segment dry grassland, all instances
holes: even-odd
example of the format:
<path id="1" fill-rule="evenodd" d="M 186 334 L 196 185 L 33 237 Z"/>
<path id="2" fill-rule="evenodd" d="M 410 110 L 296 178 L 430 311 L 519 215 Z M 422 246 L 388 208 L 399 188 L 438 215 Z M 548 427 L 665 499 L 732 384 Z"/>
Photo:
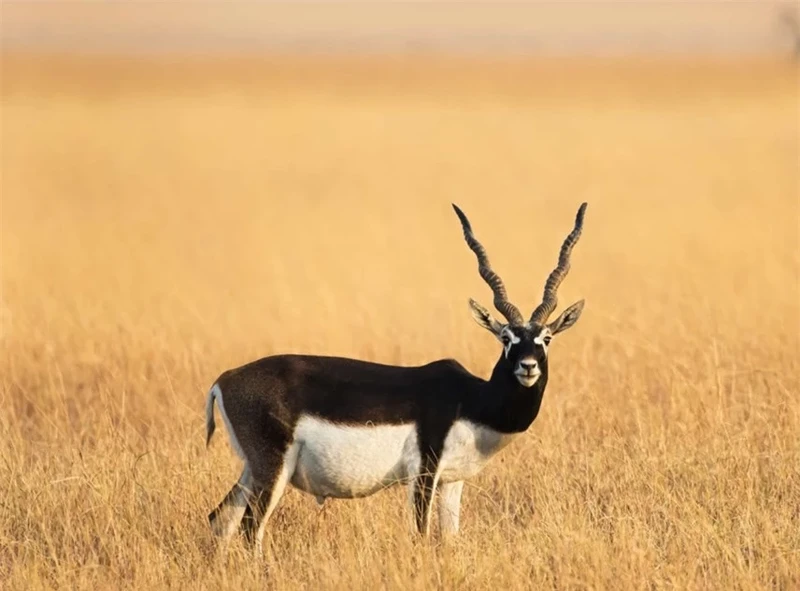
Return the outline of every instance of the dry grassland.
<path id="1" fill-rule="evenodd" d="M 331 589 L 755 589 L 800 587 L 800 412 L 797 70 L 780 63 L 596 63 L 422 59 L 333 60 L 288 58 L 146 62 L 5 56 L 2 74 L 2 354 L 0 374 L 0 586 L 6 589 L 218 588 Z M 454 544 L 416 543 L 405 530 L 405 493 L 397 488 L 360 502 L 332 501 L 320 511 L 312 498 L 290 490 L 267 531 L 268 551 L 260 564 L 238 545 L 218 560 L 205 518 L 239 474 L 225 436 L 204 449 L 203 407 L 206 390 L 222 370 L 271 353 L 292 351 L 344 355 L 407 365 L 453 356 L 479 375 L 487 375 L 500 350 L 469 318 L 467 297 L 491 303 L 449 204 L 454 200 L 467 211 L 517 304 L 531 310 L 581 200 L 590 201 L 585 231 L 561 294 L 562 304 L 586 297 L 584 317 L 551 350 L 551 379 L 540 418 L 465 490 L 462 536 Z"/>

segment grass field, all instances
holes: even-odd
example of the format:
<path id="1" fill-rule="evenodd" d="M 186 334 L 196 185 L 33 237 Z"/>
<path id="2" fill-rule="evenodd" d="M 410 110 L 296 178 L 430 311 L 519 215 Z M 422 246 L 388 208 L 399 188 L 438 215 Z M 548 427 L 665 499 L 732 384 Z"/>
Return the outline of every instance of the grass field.
<path id="1" fill-rule="evenodd" d="M 800 406 L 797 70 L 776 60 L 731 63 L 413 59 L 115 60 L 5 56 L 2 66 L 2 351 L 0 370 L 0 586 L 6 589 L 217 588 L 450 589 L 795 589 L 800 587 Z M 465 489 L 462 534 L 453 544 L 415 542 L 406 529 L 404 491 L 395 489 L 362 501 L 332 501 L 319 510 L 313 498 L 290 490 L 268 529 L 266 557 L 257 563 L 241 544 L 219 559 L 205 518 L 238 476 L 238 465 L 224 436 L 204 448 L 203 398 L 220 371 L 275 352 L 311 352 L 406 364 L 453 356 L 479 375 L 488 375 L 500 348 L 468 315 L 467 297 L 491 304 L 449 202 L 463 206 L 520 308 L 533 309 L 580 201 L 589 201 L 585 230 L 559 301 L 588 300 L 583 317 L 551 349 L 551 376 L 541 415 L 530 429 Z"/>

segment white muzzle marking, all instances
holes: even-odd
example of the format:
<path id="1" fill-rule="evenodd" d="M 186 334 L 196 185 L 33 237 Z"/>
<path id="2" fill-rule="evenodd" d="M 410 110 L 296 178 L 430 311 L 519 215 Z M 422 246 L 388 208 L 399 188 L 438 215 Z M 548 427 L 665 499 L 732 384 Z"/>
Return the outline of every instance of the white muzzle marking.
<path id="1" fill-rule="evenodd" d="M 533 357 L 527 357 L 520 360 L 518 363 L 514 373 L 519 383 L 526 388 L 533 386 L 541 375 L 541 371 L 538 366 L 538 362 Z"/>

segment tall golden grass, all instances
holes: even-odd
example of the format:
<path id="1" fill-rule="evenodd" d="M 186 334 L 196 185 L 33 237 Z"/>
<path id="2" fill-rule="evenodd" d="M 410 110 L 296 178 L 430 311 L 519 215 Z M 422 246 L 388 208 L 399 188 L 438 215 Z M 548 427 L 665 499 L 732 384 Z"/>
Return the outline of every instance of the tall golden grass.
<path id="1" fill-rule="evenodd" d="M 391 589 L 575 588 L 788 589 L 800 587 L 800 412 L 797 70 L 763 60 L 737 63 L 323 58 L 156 60 L 37 58 L 6 55 L 2 65 L 2 358 L 0 365 L 0 587 L 8 589 L 216 588 Z M 580 201 L 589 201 L 586 227 L 559 300 L 588 299 L 582 320 L 552 347 L 550 385 L 537 423 L 465 489 L 462 535 L 452 544 L 415 541 L 406 530 L 404 493 L 399 488 L 362 501 L 330 501 L 320 510 L 311 497 L 290 490 L 269 526 L 264 561 L 255 561 L 241 544 L 219 558 L 205 518 L 238 476 L 238 464 L 223 436 L 204 448 L 203 404 L 206 391 L 222 370 L 278 351 L 335 354 L 406 365 L 453 356 L 479 375 L 488 375 L 499 347 L 468 318 L 467 297 L 490 300 L 449 203 L 464 207 L 519 306 L 533 308 Z"/>

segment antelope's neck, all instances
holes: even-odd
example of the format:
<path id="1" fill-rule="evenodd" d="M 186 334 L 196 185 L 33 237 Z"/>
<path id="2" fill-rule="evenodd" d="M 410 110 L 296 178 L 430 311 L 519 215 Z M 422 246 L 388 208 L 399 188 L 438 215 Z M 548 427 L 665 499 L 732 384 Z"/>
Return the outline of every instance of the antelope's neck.
<path id="1" fill-rule="evenodd" d="M 495 367 L 490 379 L 486 384 L 487 390 L 485 394 L 486 405 L 483 410 L 488 424 L 502 432 L 509 433 L 516 433 L 526 431 L 536 418 L 540 410 L 547 379 L 546 371 L 534 385 L 529 388 L 522 386 L 502 359 Z"/>

